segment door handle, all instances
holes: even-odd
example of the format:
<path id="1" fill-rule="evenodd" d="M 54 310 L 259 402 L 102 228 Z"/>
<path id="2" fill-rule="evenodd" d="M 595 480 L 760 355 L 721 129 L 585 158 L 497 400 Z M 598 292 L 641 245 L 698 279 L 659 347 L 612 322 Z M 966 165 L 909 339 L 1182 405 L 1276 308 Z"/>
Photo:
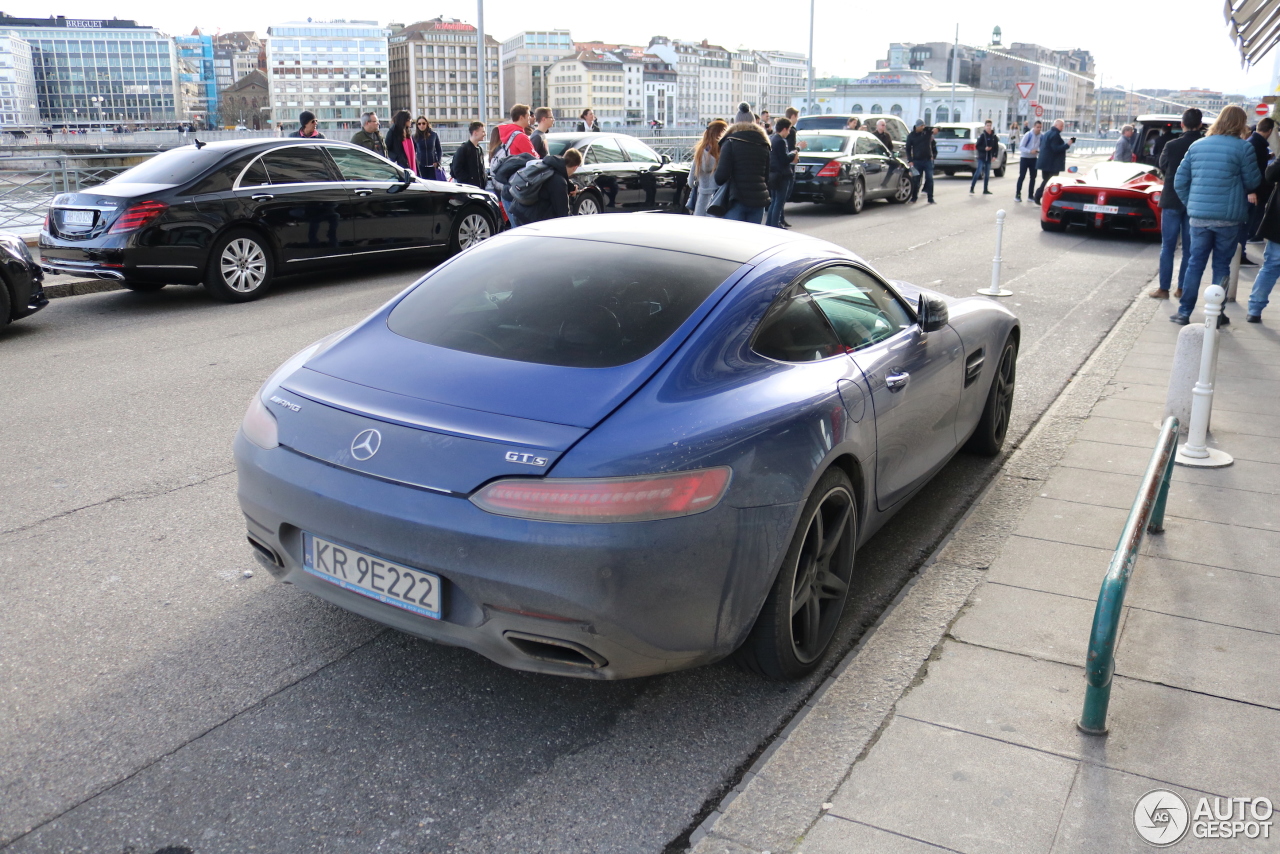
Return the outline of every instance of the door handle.
<path id="1" fill-rule="evenodd" d="M 885 375 L 885 384 L 890 392 L 899 391 L 907 386 L 910 376 L 908 372 L 896 372 Z"/>
<path id="2" fill-rule="evenodd" d="M 370 195 L 374 192 L 372 189 L 364 188 L 354 190 L 354 194 L 358 196 L 366 196 Z"/>
<path id="3" fill-rule="evenodd" d="M 275 197 L 271 194 L 256 194 L 251 196 L 251 200 L 271 200 Z"/>

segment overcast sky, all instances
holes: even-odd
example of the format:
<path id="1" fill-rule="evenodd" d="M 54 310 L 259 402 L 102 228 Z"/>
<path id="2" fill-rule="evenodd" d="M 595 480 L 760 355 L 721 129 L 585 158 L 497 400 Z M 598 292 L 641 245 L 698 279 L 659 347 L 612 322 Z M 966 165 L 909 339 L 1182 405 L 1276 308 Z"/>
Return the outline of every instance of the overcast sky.
<path id="1" fill-rule="evenodd" d="M 1004 45 L 1022 41 L 1058 48 L 1082 48 L 1091 51 L 1106 82 L 1134 88 L 1207 88 L 1259 96 L 1272 90 L 1273 55 L 1265 56 L 1260 67 L 1246 73 L 1227 35 L 1221 0 L 1171 0 L 1167 2 L 1121 3 L 1093 0 L 1068 3 L 1031 1 L 983 4 L 934 0 L 850 2 L 846 0 L 818 0 L 814 66 L 818 75 L 860 76 L 886 55 L 889 41 L 951 41 L 958 22 L 961 42 L 985 46 L 995 25 L 1002 28 Z M 747 0 L 686 3 L 602 0 L 538 2 L 534 0 L 486 0 L 486 30 L 500 41 L 524 29 L 569 28 L 574 39 L 643 44 L 653 35 L 709 41 L 729 48 L 808 50 L 808 6 L 802 0 L 767 4 Z M 258 0 L 221 0 L 215 3 L 190 3 L 154 0 L 59 0 L 28 3 L 7 3 L 7 13 L 20 16 L 55 14 L 87 18 L 115 15 L 181 35 L 197 25 L 210 32 L 246 29 L 264 33 L 267 26 L 287 20 L 373 17 L 354 13 L 360 6 L 347 0 L 316 0 L 263 3 Z M 368 3 L 383 25 L 391 20 L 408 23 L 441 15 L 476 22 L 476 2 L 440 0 L 429 4 Z"/>

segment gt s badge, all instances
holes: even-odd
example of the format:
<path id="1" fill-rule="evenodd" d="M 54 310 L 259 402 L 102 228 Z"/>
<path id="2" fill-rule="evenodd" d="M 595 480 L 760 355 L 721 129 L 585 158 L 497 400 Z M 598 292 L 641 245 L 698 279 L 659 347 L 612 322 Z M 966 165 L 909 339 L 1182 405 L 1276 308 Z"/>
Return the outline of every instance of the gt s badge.
<path id="1" fill-rule="evenodd" d="M 522 464 L 539 467 L 546 467 L 549 458 L 511 451 L 505 454 L 505 459 L 509 462 Z"/>

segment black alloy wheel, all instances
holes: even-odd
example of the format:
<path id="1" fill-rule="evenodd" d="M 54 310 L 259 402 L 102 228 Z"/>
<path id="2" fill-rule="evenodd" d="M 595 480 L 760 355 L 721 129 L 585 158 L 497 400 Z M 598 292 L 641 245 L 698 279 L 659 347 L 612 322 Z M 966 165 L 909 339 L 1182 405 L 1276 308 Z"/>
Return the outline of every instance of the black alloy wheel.
<path id="1" fill-rule="evenodd" d="M 492 236 L 494 230 L 493 225 L 488 216 L 478 207 L 465 207 L 454 220 L 451 231 L 449 243 L 450 254 L 456 254 L 473 246 Z"/>
<path id="2" fill-rule="evenodd" d="M 167 286 L 163 283 L 142 282 L 123 280 L 118 283 L 124 288 L 139 293 L 151 293 L 158 292 Z"/>
<path id="3" fill-rule="evenodd" d="M 982 414 L 975 430 L 965 446 L 965 451 L 986 456 L 995 456 L 1001 451 L 1008 431 L 1016 382 L 1017 342 L 1011 337 L 1004 345 Z"/>
<path id="4" fill-rule="evenodd" d="M 911 180 L 909 174 L 905 168 L 900 174 L 894 195 L 889 198 L 892 203 L 902 204 L 908 201 L 911 195 Z"/>
<path id="5" fill-rule="evenodd" d="M 857 526 L 857 503 L 847 474 L 836 467 L 825 472 L 808 499 L 790 547 L 753 628 L 737 655 L 742 666 L 770 680 L 782 681 L 800 679 L 817 669 L 835 634 L 846 604 L 853 573 Z"/>
<path id="6" fill-rule="evenodd" d="M 858 214 L 863 210 L 865 203 L 865 186 L 861 177 L 859 176 L 854 178 L 851 197 L 847 203 L 847 212 L 851 214 Z"/>
<path id="7" fill-rule="evenodd" d="M 205 286 L 212 296 L 222 301 L 239 303 L 258 299 L 268 291 L 273 283 L 274 261 L 269 247 L 257 232 L 247 229 L 233 229 L 213 244 L 204 281 Z"/>

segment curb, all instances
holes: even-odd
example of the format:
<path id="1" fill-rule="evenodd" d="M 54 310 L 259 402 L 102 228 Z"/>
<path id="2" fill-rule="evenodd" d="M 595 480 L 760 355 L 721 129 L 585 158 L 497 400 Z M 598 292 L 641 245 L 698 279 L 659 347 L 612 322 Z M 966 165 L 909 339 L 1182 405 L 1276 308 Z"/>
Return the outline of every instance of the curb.
<path id="1" fill-rule="evenodd" d="M 928 665 L 985 573 L 1019 523 L 1024 510 L 1072 442 L 1145 325 L 1161 306 L 1146 297 L 1145 284 L 1111 330 L 1029 431 L 957 525 L 875 623 L 731 791 L 690 837 L 690 854 L 744 854 L 792 851 L 804 838 L 858 761 L 865 757 L 893 717 L 897 701 L 927 676 Z"/>
<path id="2" fill-rule="evenodd" d="M 84 279 L 61 283 L 44 285 L 43 289 L 46 297 L 52 299 L 119 290 L 123 290 L 123 286 L 116 282 L 108 280 L 92 279 Z"/>

